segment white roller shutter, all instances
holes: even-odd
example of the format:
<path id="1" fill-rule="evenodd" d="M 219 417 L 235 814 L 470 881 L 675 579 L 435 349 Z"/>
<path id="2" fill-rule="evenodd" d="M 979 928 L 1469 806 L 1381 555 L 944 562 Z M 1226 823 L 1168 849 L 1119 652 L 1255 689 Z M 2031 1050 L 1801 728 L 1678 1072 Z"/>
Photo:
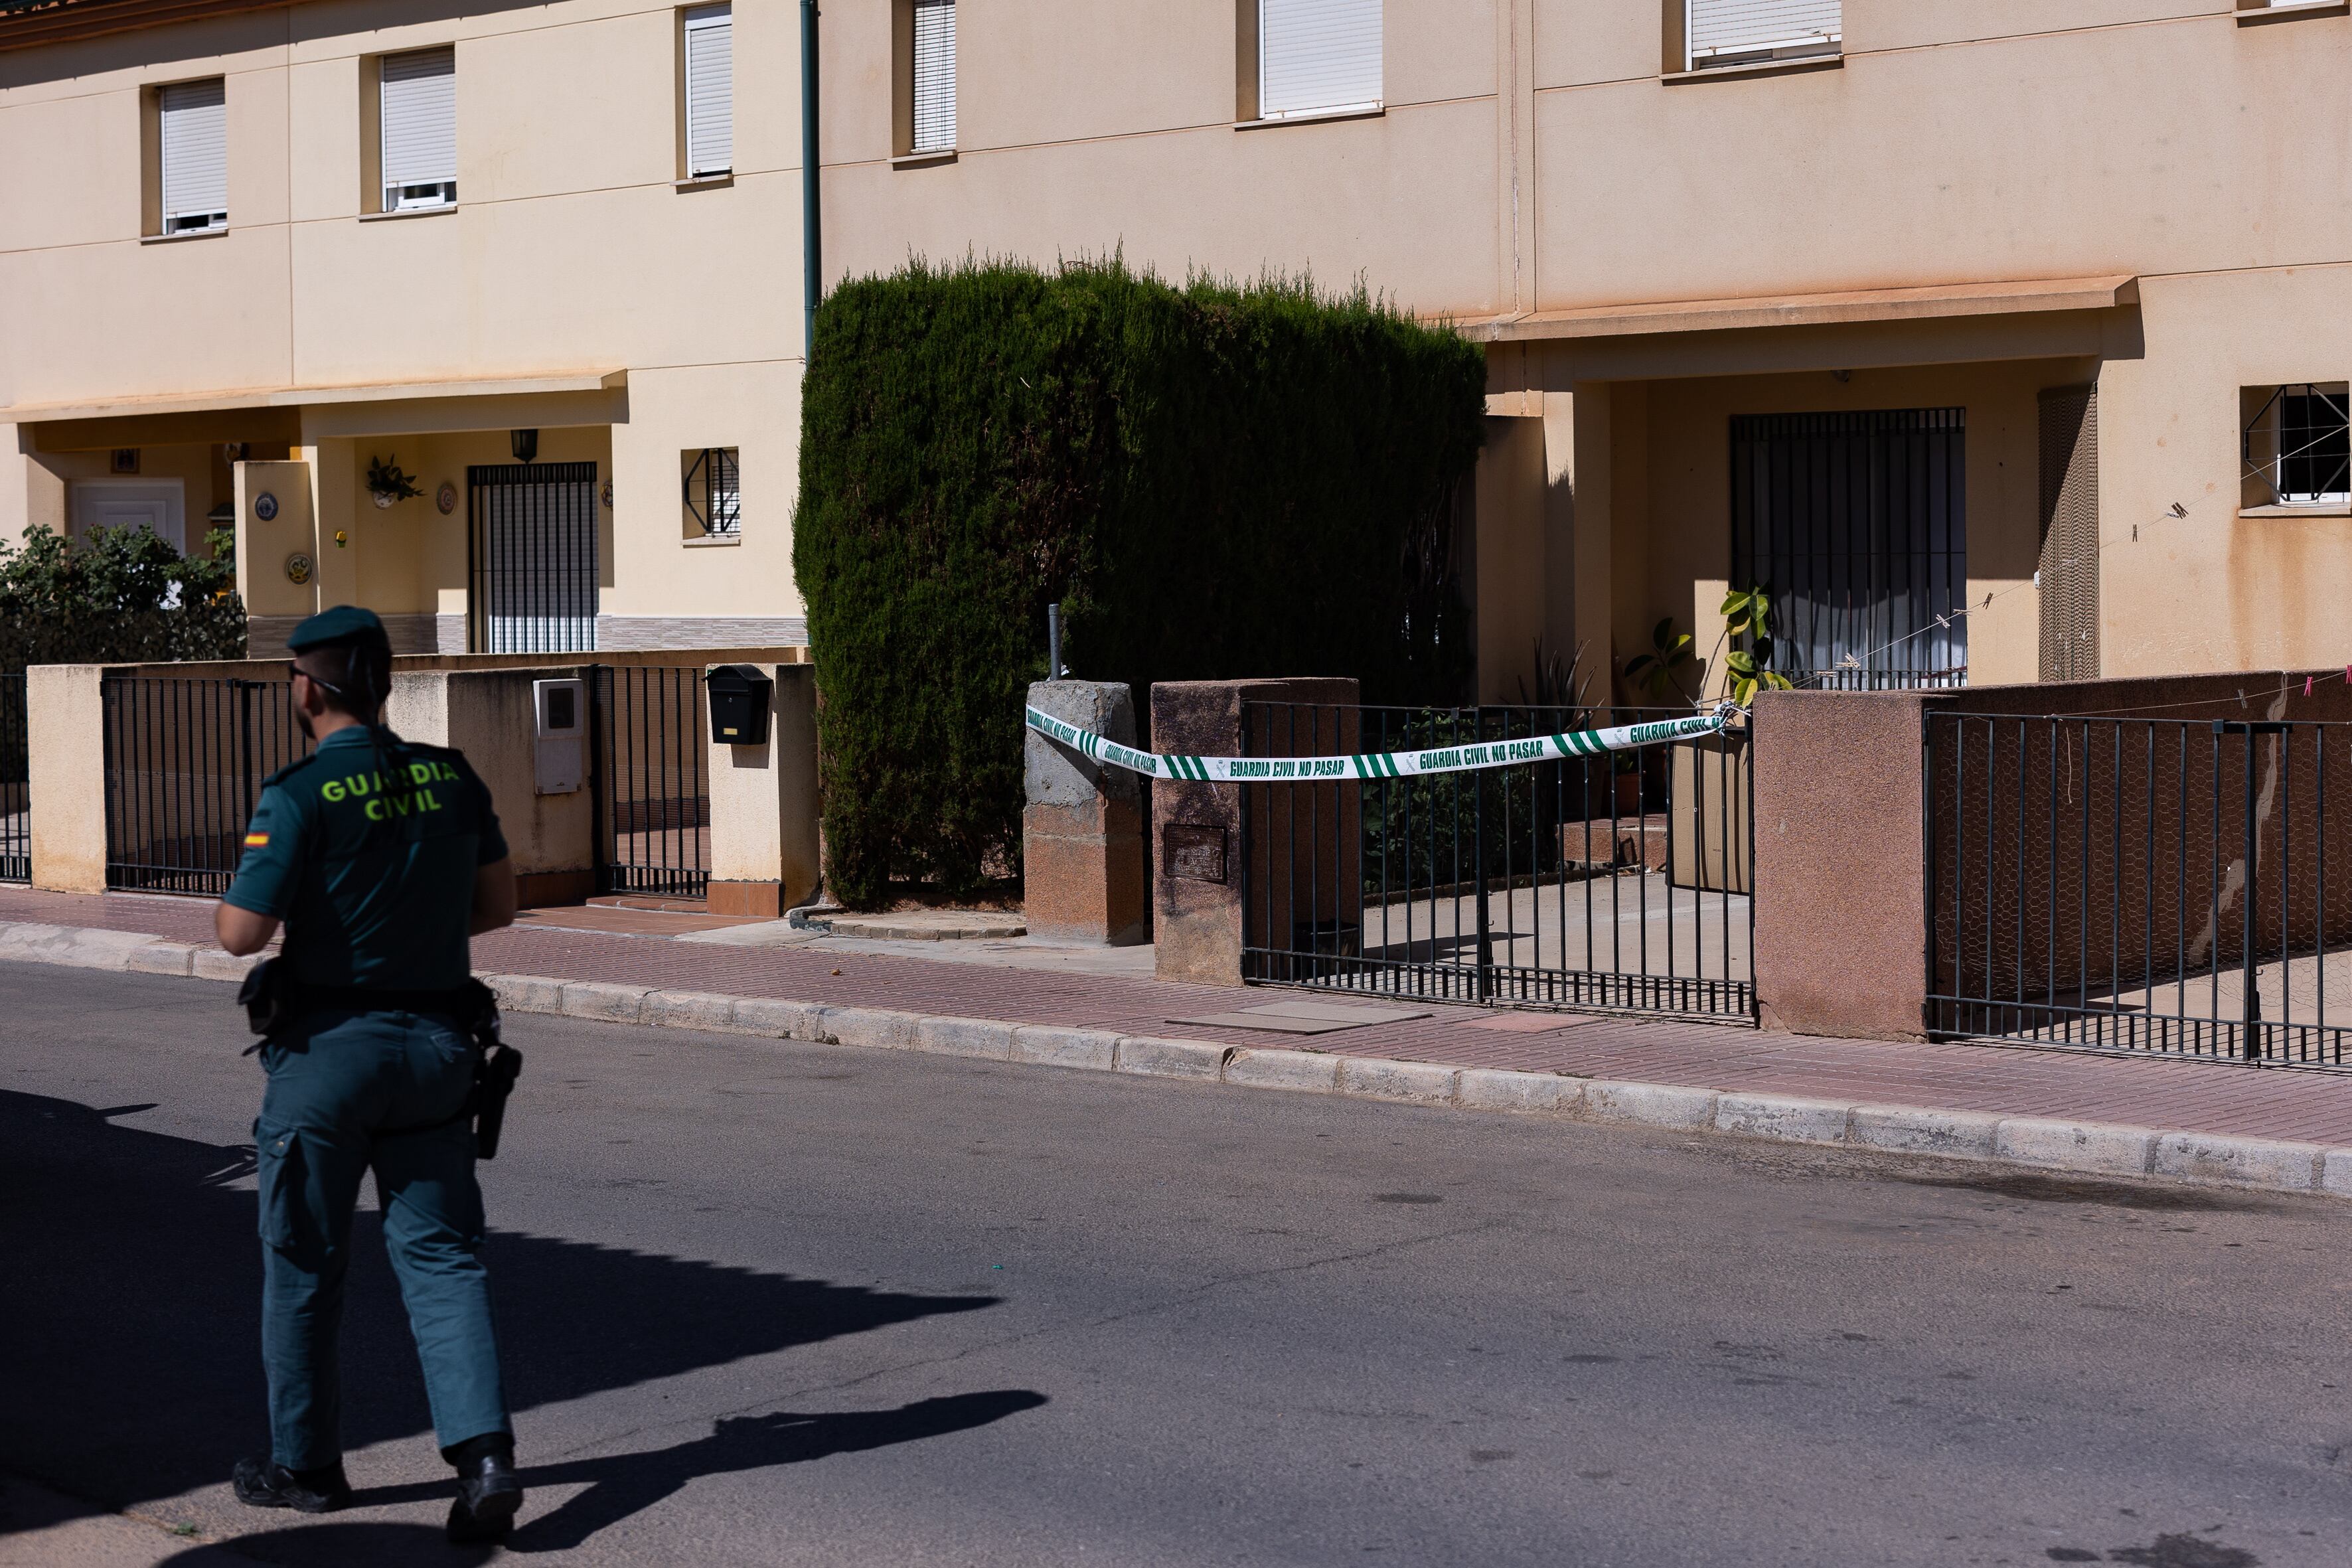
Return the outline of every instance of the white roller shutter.
<path id="1" fill-rule="evenodd" d="M 691 7 L 685 12 L 686 126 L 688 177 L 698 177 L 732 172 L 732 101 L 731 5 L 720 4 Z"/>
<path id="2" fill-rule="evenodd" d="M 227 210 L 225 90 L 222 79 L 163 86 L 158 92 L 162 232 L 167 234 L 226 226 Z"/>
<path id="3" fill-rule="evenodd" d="M 912 152 L 952 151 L 956 145 L 955 5 L 952 0 L 917 0 L 914 12 L 914 136 Z"/>
<path id="4" fill-rule="evenodd" d="M 1260 0 L 1260 115 L 1266 118 L 1379 106 L 1383 98 L 1382 0 Z"/>
<path id="5" fill-rule="evenodd" d="M 381 62 L 382 173 L 385 210 L 443 205 L 456 200 L 457 156 L 454 47 L 446 47 L 385 58 Z"/>
<path id="6" fill-rule="evenodd" d="M 1765 55 L 1782 50 L 1830 49 L 1842 40 L 1842 0 L 1687 0 L 1687 30 L 1690 63 L 1694 67 L 1734 58 Z"/>

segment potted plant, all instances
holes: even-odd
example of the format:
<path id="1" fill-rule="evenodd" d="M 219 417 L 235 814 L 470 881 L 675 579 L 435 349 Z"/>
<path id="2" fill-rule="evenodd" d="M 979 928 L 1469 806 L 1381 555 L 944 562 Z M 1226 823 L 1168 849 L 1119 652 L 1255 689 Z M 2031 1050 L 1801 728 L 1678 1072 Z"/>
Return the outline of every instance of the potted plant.
<path id="1" fill-rule="evenodd" d="M 396 464 L 396 453 L 390 458 L 379 459 L 372 456 L 366 473 L 365 482 L 377 509 L 388 509 L 400 500 L 419 497 L 423 492 L 412 476 L 405 474 Z"/>

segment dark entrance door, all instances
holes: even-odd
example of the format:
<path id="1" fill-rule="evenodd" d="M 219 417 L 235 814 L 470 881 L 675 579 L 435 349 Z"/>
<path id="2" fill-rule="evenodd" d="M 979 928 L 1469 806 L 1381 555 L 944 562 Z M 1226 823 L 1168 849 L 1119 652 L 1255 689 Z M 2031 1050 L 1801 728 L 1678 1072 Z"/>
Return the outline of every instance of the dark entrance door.
<path id="1" fill-rule="evenodd" d="M 1774 592 L 1776 668 L 1799 686 L 1873 689 L 1965 685 L 1968 658 L 1966 601 L 1965 410 L 1942 408 L 1739 416 L 1731 421 L 1731 478 L 1735 586 L 1765 585 Z"/>
<path id="2" fill-rule="evenodd" d="M 598 592 L 596 463 L 480 465 L 468 468 L 471 587 L 469 597 L 469 648 L 490 653 L 593 652 Z"/>

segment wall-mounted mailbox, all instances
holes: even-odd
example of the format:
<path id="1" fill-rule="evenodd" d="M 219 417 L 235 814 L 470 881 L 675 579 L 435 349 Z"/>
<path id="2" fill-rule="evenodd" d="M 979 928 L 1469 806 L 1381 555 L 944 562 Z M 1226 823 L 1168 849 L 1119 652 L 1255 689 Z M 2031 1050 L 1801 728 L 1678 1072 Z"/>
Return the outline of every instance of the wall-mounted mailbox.
<path id="1" fill-rule="evenodd" d="M 534 792 L 541 795 L 571 794 L 581 790 L 584 773 L 585 702 L 584 682 L 578 679 L 551 679 L 533 681 L 534 721 Z"/>
<path id="2" fill-rule="evenodd" d="M 772 705 L 772 680 L 754 666 L 732 665 L 713 667 L 705 677 L 712 744 L 762 746 L 768 741 L 770 715 Z"/>

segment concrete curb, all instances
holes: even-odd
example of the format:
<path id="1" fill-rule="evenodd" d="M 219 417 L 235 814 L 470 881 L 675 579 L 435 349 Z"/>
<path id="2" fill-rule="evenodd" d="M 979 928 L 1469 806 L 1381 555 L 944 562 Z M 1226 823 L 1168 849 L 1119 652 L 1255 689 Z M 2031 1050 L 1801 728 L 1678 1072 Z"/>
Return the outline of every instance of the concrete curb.
<path id="1" fill-rule="evenodd" d="M 524 975 L 484 974 L 504 1010 L 821 1044 L 899 1050 L 1405 1103 L 1873 1152 L 1906 1153 L 2050 1173 L 2156 1181 L 2246 1191 L 2352 1196 L 2352 1149 L 2268 1139 L 1993 1113 L 1869 1104 L 1365 1058 L 1103 1031 Z M 0 960 L 229 981 L 238 980 L 257 961 L 131 932 L 0 921 Z"/>

